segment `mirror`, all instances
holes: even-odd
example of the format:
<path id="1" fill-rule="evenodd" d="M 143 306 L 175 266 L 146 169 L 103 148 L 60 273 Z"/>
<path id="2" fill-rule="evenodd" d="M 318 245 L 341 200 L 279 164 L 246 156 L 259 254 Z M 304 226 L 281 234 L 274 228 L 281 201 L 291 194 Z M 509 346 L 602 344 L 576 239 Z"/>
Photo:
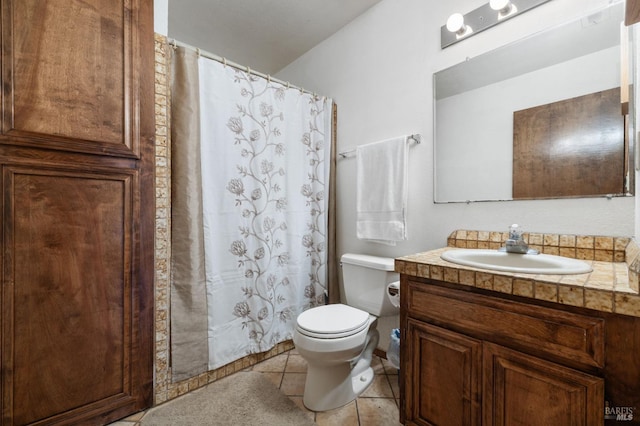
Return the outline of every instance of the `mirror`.
<path id="1" fill-rule="evenodd" d="M 434 199 L 435 203 L 482 201 L 513 200 L 514 152 L 514 116 L 516 112 L 621 87 L 628 87 L 621 71 L 621 40 L 624 4 L 620 2 L 572 22 L 539 33 L 468 60 L 434 74 L 435 131 L 435 148 Z M 633 188 L 633 139 L 632 120 L 625 120 L 620 106 L 620 142 L 623 146 L 620 151 L 625 157 L 620 163 L 620 190 L 606 196 L 618 196 L 631 195 Z M 594 190 L 587 189 L 582 193 L 571 197 L 587 197 L 604 195 Z M 589 150 L 593 151 L 600 138 L 591 136 Z M 530 198 L 560 198 L 565 197 L 552 195 Z"/>

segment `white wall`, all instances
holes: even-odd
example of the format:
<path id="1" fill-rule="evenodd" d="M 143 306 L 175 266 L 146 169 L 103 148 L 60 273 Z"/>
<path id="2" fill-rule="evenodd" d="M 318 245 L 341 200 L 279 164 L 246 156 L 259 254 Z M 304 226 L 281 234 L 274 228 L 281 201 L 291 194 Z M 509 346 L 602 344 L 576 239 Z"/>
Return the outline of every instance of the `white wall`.
<path id="1" fill-rule="evenodd" d="M 450 14 L 457 11 L 466 13 L 485 3 L 485 0 L 384 0 L 363 15 L 281 71 L 277 77 L 334 98 L 338 106 L 338 150 L 343 150 L 367 143 L 403 134 L 418 133 L 423 134 L 423 143 L 410 149 L 410 198 L 408 208 L 408 240 L 392 247 L 360 241 L 355 236 L 355 161 L 353 157 L 337 160 L 338 253 L 357 252 L 394 257 L 444 246 L 449 233 L 456 229 L 506 230 L 511 223 L 519 223 L 525 230 L 538 232 L 624 236 L 634 236 L 635 198 L 606 198 L 493 202 L 462 204 L 433 204 L 433 107 L 432 74 L 471 57 L 557 24 L 562 23 L 609 4 L 609 0 L 553 0 L 535 9 L 443 50 L 440 49 L 440 29 Z"/>
<path id="2" fill-rule="evenodd" d="M 168 0 L 154 0 L 154 32 L 162 35 L 167 36 L 168 34 Z"/>

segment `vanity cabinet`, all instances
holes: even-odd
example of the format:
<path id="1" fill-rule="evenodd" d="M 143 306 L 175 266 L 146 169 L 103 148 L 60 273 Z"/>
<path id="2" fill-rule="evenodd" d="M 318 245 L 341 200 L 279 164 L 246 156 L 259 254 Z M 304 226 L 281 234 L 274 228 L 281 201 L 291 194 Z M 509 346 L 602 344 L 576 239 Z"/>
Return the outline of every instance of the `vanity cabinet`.
<path id="1" fill-rule="evenodd" d="M 403 275 L 401 281 L 401 422 L 411 425 L 602 425 L 605 418 L 605 405 L 631 407 L 638 406 L 634 394 L 638 393 L 639 371 L 637 359 L 637 342 L 640 332 L 637 319 L 582 309 L 558 309 L 550 304 L 499 295 L 492 292 L 448 284 L 437 281 Z"/>

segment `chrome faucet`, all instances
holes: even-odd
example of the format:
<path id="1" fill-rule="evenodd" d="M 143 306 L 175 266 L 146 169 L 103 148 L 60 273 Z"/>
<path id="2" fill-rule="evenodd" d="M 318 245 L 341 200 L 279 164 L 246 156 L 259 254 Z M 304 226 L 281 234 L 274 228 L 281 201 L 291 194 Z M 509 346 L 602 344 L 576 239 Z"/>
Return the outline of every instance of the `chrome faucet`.
<path id="1" fill-rule="evenodd" d="M 533 249 L 529 249 L 528 245 L 525 241 L 523 237 L 523 232 L 519 228 L 518 224 L 514 224 L 509 227 L 509 235 L 504 247 L 500 248 L 500 251 L 505 251 L 509 253 L 528 254 L 538 254 L 538 251 Z"/>

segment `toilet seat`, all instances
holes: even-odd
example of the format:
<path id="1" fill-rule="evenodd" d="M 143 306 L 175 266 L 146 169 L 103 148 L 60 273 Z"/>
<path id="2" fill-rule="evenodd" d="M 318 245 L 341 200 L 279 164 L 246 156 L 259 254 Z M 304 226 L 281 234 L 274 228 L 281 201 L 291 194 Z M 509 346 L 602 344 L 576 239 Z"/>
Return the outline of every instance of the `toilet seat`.
<path id="1" fill-rule="evenodd" d="M 298 316 L 297 321 L 297 328 L 300 333 L 307 336 L 322 339 L 333 339 L 347 337 L 356 334 L 369 327 L 370 321 L 370 314 L 357 308 L 342 304 L 333 304 L 316 307 L 305 311 Z"/>

